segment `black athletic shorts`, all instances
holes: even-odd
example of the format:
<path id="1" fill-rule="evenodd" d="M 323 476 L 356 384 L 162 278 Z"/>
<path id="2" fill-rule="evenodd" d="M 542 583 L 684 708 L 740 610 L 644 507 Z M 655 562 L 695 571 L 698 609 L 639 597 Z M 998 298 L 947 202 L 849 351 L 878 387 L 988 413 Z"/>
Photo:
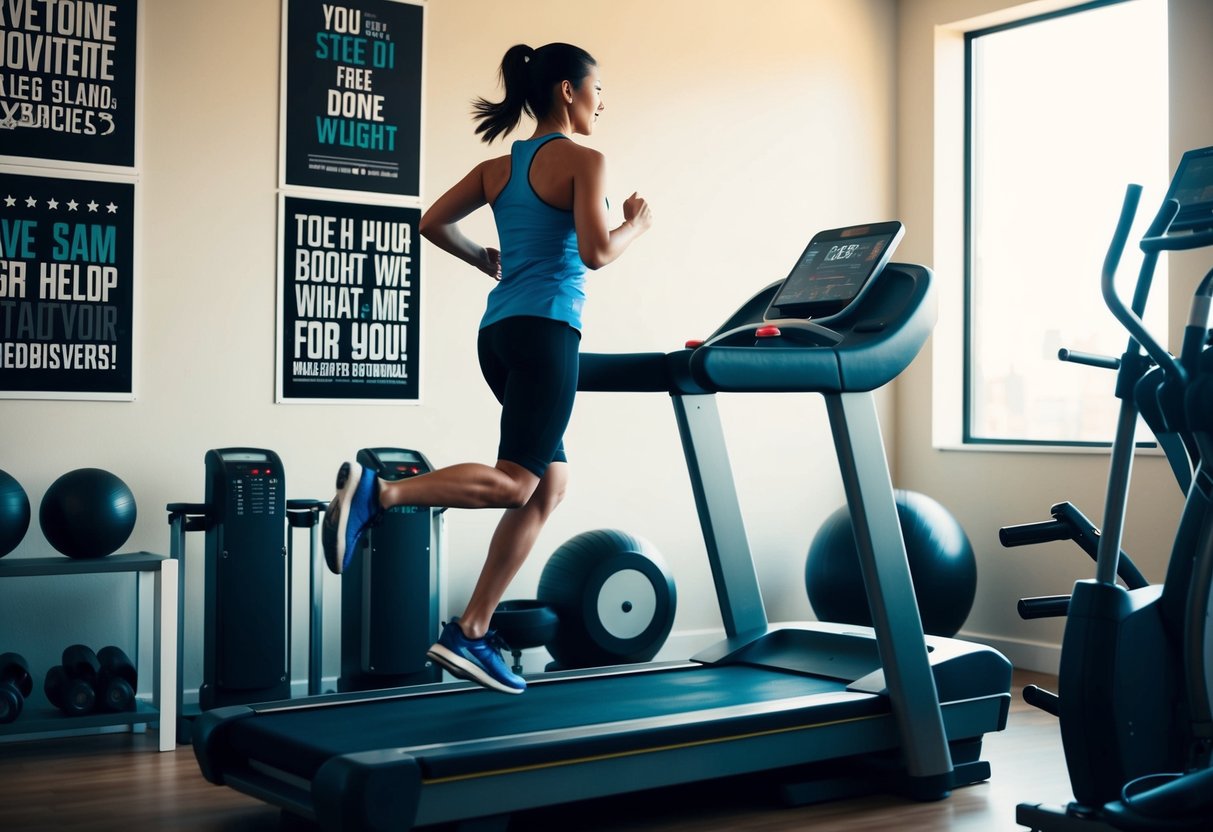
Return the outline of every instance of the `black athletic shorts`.
<path id="1" fill-rule="evenodd" d="M 519 316 L 501 320 L 480 330 L 478 341 L 478 356 L 484 378 L 502 406 L 501 433 L 498 458 L 516 463 L 542 478 L 550 462 L 567 462 L 562 440 L 571 415 L 578 381 L 580 333 L 565 322 L 540 317 Z"/>

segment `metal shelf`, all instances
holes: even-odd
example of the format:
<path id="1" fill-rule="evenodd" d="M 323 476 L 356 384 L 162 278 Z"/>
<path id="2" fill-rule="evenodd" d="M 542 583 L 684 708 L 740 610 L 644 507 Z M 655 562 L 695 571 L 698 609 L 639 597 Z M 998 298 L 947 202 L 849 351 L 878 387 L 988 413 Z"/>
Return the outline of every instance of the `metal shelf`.
<path id="1" fill-rule="evenodd" d="M 150 661 L 154 672 L 141 675 L 136 710 L 116 713 L 98 712 L 82 716 L 68 716 L 46 705 L 40 687 L 41 673 L 35 671 L 36 691 L 20 717 L 12 723 L 0 724 L 0 739 L 117 726 L 159 724 L 159 747 L 163 752 L 176 748 L 177 676 L 178 562 L 172 559 L 146 552 L 135 552 L 94 559 L 73 559 L 64 557 L 0 559 L 0 578 L 87 575 L 110 573 L 135 573 L 138 583 L 135 607 L 137 642 L 133 658 L 137 665 Z M 146 618 L 140 612 L 149 591 L 155 612 Z M 150 691 L 144 690 L 150 677 Z"/>

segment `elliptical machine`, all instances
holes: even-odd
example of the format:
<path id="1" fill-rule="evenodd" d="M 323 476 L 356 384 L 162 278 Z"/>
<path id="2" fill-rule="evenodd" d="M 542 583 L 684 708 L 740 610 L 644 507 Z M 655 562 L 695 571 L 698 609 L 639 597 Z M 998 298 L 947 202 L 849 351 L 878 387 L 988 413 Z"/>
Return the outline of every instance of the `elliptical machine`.
<path id="1" fill-rule="evenodd" d="M 1204 278 L 1195 294 L 1179 357 L 1173 357 L 1141 323 L 1159 253 L 1213 246 L 1213 147 L 1185 154 L 1163 204 L 1140 244 L 1144 256 L 1130 307 L 1116 293 L 1114 279 L 1140 199 L 1141 186 L 1129 186 L 1103 269 L 1101 287 L 1106 305 L 1131 334 L 1124 354 L 1118 359 L 1062 352 L 1061 359 L 1118 370 L 1115 394 L 1121 401 L 1109 472 L 1102 533 L 1068 502 L 1053 506 L 1051 521 L 1003 528 L 999 536 L 1005 547 L 1072 538 L 1097 561 L 1095 578 L 1077 582 L 1071 595 L 1021 600 L 1022 618 L 1066 615 L 1057 695 L 1029 686 L 1024 700 L 1058 716 L 1074 801 L 1063 807 L 1019 804 L 1016 821 L 1038 832 L 1153 832 L 1213 829 L 1213 616 L 1213 351 L 1207 349 L 1210 304 L 1213 299 L 1213 270 Z M 1139 414 L 1154 433 L 1186 498 L 1163 585 L 1151 585 L 1120 549 Z"/>

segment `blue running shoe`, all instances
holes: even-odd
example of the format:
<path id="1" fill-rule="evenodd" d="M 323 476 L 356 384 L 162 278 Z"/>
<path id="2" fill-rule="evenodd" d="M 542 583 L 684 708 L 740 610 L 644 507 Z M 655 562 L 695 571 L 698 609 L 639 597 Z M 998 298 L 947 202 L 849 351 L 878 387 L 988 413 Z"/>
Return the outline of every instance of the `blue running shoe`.
<path id="1" fill-rule="evenodd" d="M 455 676 L 497 691 L 510 694 L 522 694 L 526 688 L 525 680 L 512 672 L 501 656 L 501 650 L 506 646 L 492 629 L 482 639 L 468 639 L 456 621 L 445 624 L 438 641 L 428 649 L 428 656 Z"/>
<path id="2" fill-rule="evenodd" d="M 378 482 L 373 470 L 365 468 L 356 462 L 345 462 L 339 470 L 336 482 L 337 493 L 326 511 L 322 529 L 322 540 L 326 561 L 331 571 L 339 575 L 350 565 L 364 531 L 382 512 L 378 500 Z"/>

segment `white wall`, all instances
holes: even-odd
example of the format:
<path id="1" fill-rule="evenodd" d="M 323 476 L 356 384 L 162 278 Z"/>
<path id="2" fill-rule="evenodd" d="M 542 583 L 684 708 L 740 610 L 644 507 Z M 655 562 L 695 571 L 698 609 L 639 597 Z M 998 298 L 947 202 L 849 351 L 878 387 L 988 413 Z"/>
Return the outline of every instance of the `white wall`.
<path id="1" fill-rule="evenodd" d="M 423 182 L 428 202 L 489 152 L 474 137 L 467 104 L 476 95 L 493 95 L 499 57 L 515 42 L 571 41 L 587 47 L 601 62 L 607 110 L 591 143 L 607 154 L 613 206 L 637 188 L 652 202 L 658 223 L 619 263 L 592 275 L 583 348 L 598 351 L 669 350 L 709 331 L 756 289 L 783 276 L 811 233 L 822 228 L 891 217 L 895 210 L 895 4 L 890 0 L 772 0 L 751 6 L 720 0 L 619 0 L 606 6 L 541 0 L 430 0 L 428 18 Z M 437 464 L 494 459 L 497 410 L 474 365 L 474 335 L 487 284 L 475 272 L 427 247 L 423 253 L 422 406 L 280 405 L 273 403 L 280 6 L 273 0 L 184 3 L 149 0 L 144 5 L 144 161 L 138 195 L 141 202 L 137 400 L 131 403 L 1 402 L 0 466 L 24 484 L 35 511 L 46 487 L 64 471 L 87 465 L 110 469 L 132 486 L 140 518 L 126 549 L 167 552 L 166 502 L 202 500 L 204 452 L 238 444 L 275 449 L 285 461 L 288 497 L 329 497 L 336 465 L 361 447 L 381 445 L 420 448 Z M 653 540 L 673 567 L 679 590 L 677 632 L 687 634 L 720 626 L 669 403 L 664 397 L 588 395 L 580 399 L 568 437 L 574 479 L 570 494 L 510 594 L 532 594 L 547 553 L 577 531 L 617 525 Z M 843 500 L 823 410 L 812 397 L 726 397 L 722 405 L 743 503 L 773 620 L 809 617 L 801 575 L 811 531 Z M 128 639 L 130 594 L 121 580 L 98 579 L 84 588 L 42 578 L 0 588 L 0 649 L 21 649 L 43 672 L 71 640 L 98 645 Z M 479 568 L 497 512 L 449 512 L 450 605 L 461 606 Z M 54 555 L 35 524 L 15 557 Z M 193 573 L 186 617 L 198 632 L 200 580 Z M 490 242 L 491 222 L 486 212 L 468 222 L 469 233 Z M 336 668 L 336 615 L 329 615 L 328 673 Z M 926 247 L 928 224 L 911 224 L 909 241 Z"/>
<path id="2" fill-rule="evenodd" d="M 965 526 L 977 552 L 979 575 L 977 600 L 964 632 L 1001 647 L 1019 666 L 1055 670 L 1064 620 L 1022 622 L 1014 612 L 1019 597 L 1067 593 L 1075 580 L 1093 576 L 1093 564 L 1071 543 L 1055 543 L 1030 549 L 1004 550 L 998 545 L 997 529 L 1004 525 L 1048 518 L 1050 505 L 1068 499 L 1100 524 L 1108 462 L 1107 454 L 1007 453 L 938 450 L 932 447 L 932 420 L 939 417 L 940 383 L 959 387 L 960 295 L 962 288 L 961 214 L 963 150 L 961 141 L 963 73 L 962 32 L 1071 5 L 1065 2 L 1012 3 L 1005 0 L 916 0 L 899 4 L 899 205 L 902 219 L 920 233 L 908 236 L 900 251 L 906 258 L 933 265 L 944 291 L 941 323 L 927 349 L 897 384 L 897 470 L 905 487 L 929 493 L 948 506 Z M 1213 117 L 1207 105 L 1209 84 L 1213 79 L 1213 6 L 1202 0 L 1171 0 L 1169 5 L 1171 70 L 1170 117 L 1172 169 L 1184 150 L 1213 143 Z M 1151 580 L 1161 581 L 1183 498 L 1161 456 L 1138 456 L 1123 545 Z M 1183 324 L 1195 283 L 1208 267 L 1207 252 L 1171 259 L 1171 330 Z M 1092 264 L 1091 279 L 1098 279 L 1099 264 Z"/>

